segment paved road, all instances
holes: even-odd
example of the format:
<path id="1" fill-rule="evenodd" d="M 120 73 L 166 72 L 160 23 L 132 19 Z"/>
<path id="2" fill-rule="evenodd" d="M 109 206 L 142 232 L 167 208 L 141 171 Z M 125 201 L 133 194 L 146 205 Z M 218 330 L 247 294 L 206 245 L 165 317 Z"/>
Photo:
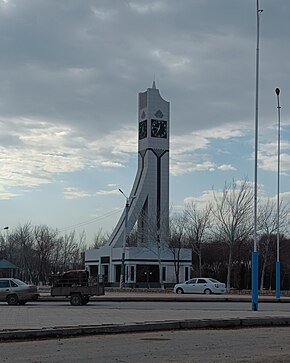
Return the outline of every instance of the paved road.
<path id="1" fill-rule="evenodd" d="M 286 317 L 290 319 L 290 305 L 286 304 L 261 304 L 258 312 L 252 312 L 249 303 L 205 302 L 207 303 L 196 302 L 109 302 L 104 301 L 100 302 L 93 302 L 85 306 L 72 306 L 67 302 L 31 302 L 24 306 L 9 306 L 5 303 L 1 304 L 0 315 L 0 331 L 11 329 L 42 329 L 77 326 L 104 325 L 137 323 L 150 322 L 162 322 L 207 319 L 226 319 L 276 317 Z"/>
<path id="2" fill-rule="evenodd" d="M 249 328 L 251 329 L 227 330 L 170 331 L 149 333 L 135 333 L 120 335 L 112 335 L 90 336 L 67 339 L 39 340 L 36 345 L 34 341 L 16 342 L 6 342 L 0 344 L 1 354 L 0 359 L 1 363 L 86 363 L 90 362 L 107 363 L 134 363 L 138 362 L 165 363 L 223 363 L 235 362 L 246 363 L 290 363 L 289 328 Z"/>
<path id="3" fill-rule="evenodd" d="M 131 301 L 137 298 L 137 294 L 125 294 L 121 300 L 119 295 L 112 301 L 113 296 L 105 296 L 92 302 L 86 306 L 72 307 L 68 301 L 48 301 L 31 302 L 24 306 L 9 306 L 5 303 L 1 304 L 0 315 L 0 339 L 32 337 L 55 336 L 120 332 L 175 329 L 210 327 L 235 327 L 257 325 L 290 325 L 290 303 L 260 303 L 258 312 L 251 311 L 251 302 L 233 302 L 211 301 L 217 297 L 196 297 L 192 296 L 186 297 L 187 301 L 183 301 L 183 297 L 177 296 L 179 300 L 175 301 L 176 295 L 171 294 L 153 294 L 139 297 L 141 301 Z M 159 301 L 160 299 L 164 300 L 164 295 L 167 295 L 166 301 Z"/>
<path id="4" fill-rule="evenodd" d="M 109 309 L 117 309 L 128 310 L 132 309 L 145 310 L 151 310 L 162 309 L 173 310 L 173 314 L 176 309 L 181 310 L 189 310 L 218 311 L 251 311 L 251 303 L 247 302 L 227 302 L 205 301 L 166 301 L 168 302 L 160 301 L 123 301 L 119 302 L 109 301 L 104 302 L 92 302 L 88 307 L 94 308 L 97 306 L 98 308 L 105 307 Z M 259 303 L 259 310 L 264 313 L 267 311 L 279 312 L 290 312 L 290 304 L 270 303 Z"/>

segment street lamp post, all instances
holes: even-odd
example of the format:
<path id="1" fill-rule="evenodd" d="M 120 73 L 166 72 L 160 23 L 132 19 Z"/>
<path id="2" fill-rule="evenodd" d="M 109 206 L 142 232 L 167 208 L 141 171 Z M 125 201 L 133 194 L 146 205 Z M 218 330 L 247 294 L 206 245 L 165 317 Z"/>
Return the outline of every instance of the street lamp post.
<path id="1" fill-rule="evenodd" d="M 9 227 L 7 226 L 2 228 L 1 227 L 0 232 L 2 230 L 6 230 L 7 234 L 7 240 L 8 240 L 8 231 Z M 7 241 L 6 241 L 6 242 L 7 242 Z"/>
<path id="2" fill-rule="evenodd" d="M 128 214 L 129 210 L 129 199 L 124 193 L 121 189 L 119 189 L 120 193 L 126 198 L 125 213 L 125 222 L 123 238 L 122 257 L 121 265 L 120 282 L 120 288 L 124 288 L 125 286 L 125 251 L 127 235 Z"/>
<path id="3" fill-rule="evenodd" d="M 8 231 L 9 227 L 7 226 L 2 229 L 5 230 L 6 230 L 6 243 L 8 243 Z"/>
<path id="4" fill-rule="evenodd" d="M 2 228 L 1 227 L 0 232 L 2 230 L 6 230 L 7 231 L 6 242 L 7 244 L 8 240 L 8 231 L 9 227 L 7 226 Z M 1 244 L 1 254 L 2 252 L 2 242 Z M 5 237 L 4 239 L 4 244 L 5 242 Z"/>
<path id="5" fill-rule="evenodd" d="M 281 126 L 280 117 L 280 108 L 281 110 L 279 97 L 280 93 L 280 89 L 276 87 L 275 92 L 277 96 L 277 100 L 278 120 L 278 135 L 277 139 L 278 145 L 277 157 L 278 161 L 277 164 L 277 250 L 276 271 L 276 299 L 280 299 L 280 256 L 279 252 L 280 246 L 280 196 L 280 124 Z"/>
<path id="6" fill-rule="evenodd" d="M 259 44 L 260 22 L 260 16 L 263 11 L 259 7 L 259 0 L 257 0 L 256 3 L 257 27 L 256 65 L 256 82 L 255 113 L 255 156 L 254 179 L 254 250 L 252 254 L 252 311 L 258 311 L 258 263 L 257 240 L 257 194 L 258 184 L 257 180 L 258 158 L 258 117 L 259 95 Z"/>

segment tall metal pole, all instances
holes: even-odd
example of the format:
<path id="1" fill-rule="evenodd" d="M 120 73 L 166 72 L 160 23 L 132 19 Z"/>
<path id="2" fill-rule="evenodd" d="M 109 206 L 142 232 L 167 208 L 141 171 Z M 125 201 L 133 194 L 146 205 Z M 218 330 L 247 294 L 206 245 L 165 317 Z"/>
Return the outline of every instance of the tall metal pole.
<path id="1" fill-rule="evenodd" d="M 280 89 L 276 87 L 275 92 L 277 96 L 277 100 L 278 120 L 278 135 L 277 139 L 278 145 L 277 157 L 278 161 L 277 168 L 277 250 L 276 271 L 276 299 L 280 299 L 280 255 L 279 251 L 280 247 L 280 124 L 281 126 L 280 117 L 280 101 L 279 99 Z"/>
<path id="2" fill-rule="evenodd" d="M 257 27 L 256 60 L 256 84 L 255 107 L 255 155 L 254 178 L 254 250 L 252 254 L 252 311 L 258 311 L 258 263 L 257 240 L 257 195 L 258 183 L 257 179 L 258 159 L 258 126 L 259 92 L 259 48 L 260 18 L 260 14 L 264 11 L 259 8 L 259 0 L 257 0 L 256 3 Z"/>
<path id="3" fill-rule="evenodd" d="M 121 265 L 120 282 L 120 287 L 121 289 L 125 287 L 125 253 L 127 234 L 128 215 L 129 209 L 129 199 L 120 188 L 119 190 L 121 194 L 123 194 L 126 199 L 125 212 L 125 222 L 123 238 L 122 255 Z"/>

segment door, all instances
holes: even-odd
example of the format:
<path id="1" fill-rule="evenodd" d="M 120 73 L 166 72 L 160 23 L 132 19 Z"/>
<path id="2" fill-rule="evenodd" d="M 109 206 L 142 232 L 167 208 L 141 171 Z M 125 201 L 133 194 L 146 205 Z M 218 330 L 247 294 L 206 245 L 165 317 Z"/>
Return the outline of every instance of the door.
<path id="1" fill-rule="evenodd" d="M 207 281 L 204 279 L 199 278 L 197 281 L 197 292 L 199 293 L 203 293 L 207 286 Z"/>
<path id="2" fill-rule="evenodd" d="M 3 279 L 1 280 L 0 281 L 0 300 L 6 300 L 6 297 L 8 293 L 10 290 L 10 283 L 8 279 Z"/>
<path id="3" fill-rule="evenodd" d="M 102 272 L 103 278 L 104 280 L 102 281 L 107 282 L 109 281 L 109 265 L 102 265 Z"/>
<path id="4" fill-rule="evenodd" d="M 184 287 L 184 291 L 187 293 L 196 293 L 196 279 L 192 279 L 188 281 L 187 281 Z"/>

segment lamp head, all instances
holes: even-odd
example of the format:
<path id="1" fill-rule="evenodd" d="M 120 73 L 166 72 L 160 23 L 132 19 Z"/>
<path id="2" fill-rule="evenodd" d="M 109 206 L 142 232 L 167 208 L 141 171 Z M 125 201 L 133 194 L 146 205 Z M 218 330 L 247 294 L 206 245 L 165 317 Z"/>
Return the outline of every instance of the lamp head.
<path id="1" fill-rule="evenodd" d="M 277 88 L 275 90 L 277 96 L 279 96 L 280 92 L 280 90 L 281 89 Z"/>

